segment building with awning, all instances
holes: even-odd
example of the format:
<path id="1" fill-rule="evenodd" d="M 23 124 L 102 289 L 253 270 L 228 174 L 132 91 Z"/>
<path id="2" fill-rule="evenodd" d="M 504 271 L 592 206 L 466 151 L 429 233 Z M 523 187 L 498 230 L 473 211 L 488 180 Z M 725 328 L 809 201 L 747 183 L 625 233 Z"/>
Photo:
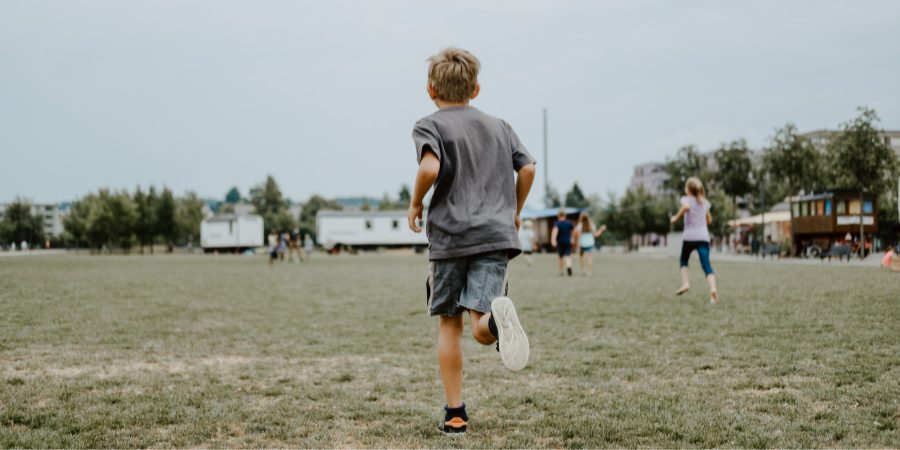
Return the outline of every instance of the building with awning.
<path id="1" fill-rule="evenodd" d="M 746 227 L 748 231 L 752 231 L 756 230 L 765 222 L 765 241 L 770 242 L 779 242 L 785 237 L 790 236 L 791 215 L 789 210 L 780 210 L 729 221 L 727 222 L 730 227 L 734 229 Z"/>

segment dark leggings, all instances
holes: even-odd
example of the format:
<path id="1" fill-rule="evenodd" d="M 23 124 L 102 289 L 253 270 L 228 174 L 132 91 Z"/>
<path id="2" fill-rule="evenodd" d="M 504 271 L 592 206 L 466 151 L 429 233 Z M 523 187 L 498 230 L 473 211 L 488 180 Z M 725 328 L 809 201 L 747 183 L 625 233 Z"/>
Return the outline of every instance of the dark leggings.
<path id="1" fill-rule="evenodd" d="M 709 250 L 710 252 L 709 242 L 703 241 L 684 241 L 683 243 L 680 261 L 680 267 L 687 267 L 690 254 L 695 250 L 697 250 L 703 270 L 707 276 L 713 273 L 709 260 Z"/>

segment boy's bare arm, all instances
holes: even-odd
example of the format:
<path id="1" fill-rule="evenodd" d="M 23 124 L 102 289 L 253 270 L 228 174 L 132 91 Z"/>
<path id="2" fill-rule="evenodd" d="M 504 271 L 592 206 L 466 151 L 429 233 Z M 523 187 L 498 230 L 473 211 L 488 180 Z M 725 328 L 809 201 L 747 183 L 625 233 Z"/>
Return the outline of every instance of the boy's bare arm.
<path id="1" fill-rule="evenodd" d="M 516 184 L 517 214 L 516 212 L 515 222 L 517 230 L 520 228 L 520 214 L 533 183 L 535 175 L 535 165 L 531 163 L 519 169 Z"/>
<path id="2" fill-rule="evenodd" d="M 416 223 L 416 219 L 421 219 L 423 211 L 423 200 L 426 194 L 434 184 L 440 170 L 440 162 L 435 154 L 430 151 L 423 151 L 423 153 L 416 179 L 413 194 L 408 212 L 408 223 L 411 230 L 417 233 L 422 231 Z"/>

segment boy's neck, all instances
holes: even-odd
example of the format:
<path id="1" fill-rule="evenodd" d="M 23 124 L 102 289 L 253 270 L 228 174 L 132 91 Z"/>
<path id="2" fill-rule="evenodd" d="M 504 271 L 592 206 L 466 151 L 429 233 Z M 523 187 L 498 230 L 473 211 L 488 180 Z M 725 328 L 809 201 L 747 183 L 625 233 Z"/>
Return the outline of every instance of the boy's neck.
<path id="1" fill-rule="evenodd" d="M 469 105 L 469 101 L 467 101 L 460 103 L 447 102 L 436 98 L 434 101 L 437 107 L 441 109 L 452 107 L 456 107 L 467 106 Z"/>

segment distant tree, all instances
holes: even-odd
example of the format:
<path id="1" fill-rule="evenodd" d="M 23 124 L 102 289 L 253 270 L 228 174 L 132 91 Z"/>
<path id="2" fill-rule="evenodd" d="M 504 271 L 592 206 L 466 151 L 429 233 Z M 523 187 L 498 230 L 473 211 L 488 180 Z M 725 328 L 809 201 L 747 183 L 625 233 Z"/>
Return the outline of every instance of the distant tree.
<path id="1" fill-rule="evenodd" d="M 559 193 L 552 185 L 548 183 L 545 190 L 545 206 L 548 208 L 557 208 L 562 206 Z"/>
<path id="2" fill-rule="evenodd" d="M 763 158 L 763 164 L 766 171 L 773 177 L 785 183 L 788 187 L 791 221 L 793 217 L 793 196 L 805 186 L 811 187 L 822 182 L 821 178 L 823 171 L 822 155 L 809 141 L 798 134 L 794 124 L 788 123 L 784 127 L 777 129 L 775 135 L 769 138 L 769 145 L 764 149 Z M 794 240 L 794 227 L 791 226 L 791 243 L 792 249 Z"/>
<path id="3" fill-rule="evenodd" d="M 225 202 L 234 204 L 239 202 L 241 200 L 241 196 L 239 191 L 237 187 L 233 187 L 225 196 Z"/>
<path id="4" fill-rule="evenodd" d="M 178 224 L 176 214 L 177 204 L 173 194 L 168 188 L 164 188 L 156 204 L 156 228 L 154 234 L 163 238 L 167 245 L 172 246 L 178 237 Z"/>
<path id="5" fill-rule="evenodd" d="M 707 156 L 700 153 L 694 144 L 678 149 L 675 159 L 668 159 L 662 170 L 669 175 L 669 179 L 664 182 L 664 188 L 672 193 L 678 198 L 684 190 L 687 179 L 691 177 L 696 177 L 700 179 L 709 192 L 709 184 L 713 177 L 713 172 L 709 166 L 709 161 Z"/>
<path id="6" fill-rule="evenodd" d="M 316 216 L 319 210 L 342 210 L 343 208 L 340 204 L 333 200 L 327 200 L 320 196 L 314 195 L 304 204 L 300 216 L 298 227 L 303 234 L 309 233 L 317 242 L 316 223 Z"/>
<path id="7" fill-rule="evenodd" d="M 45 239 L 43 217 L 41 214 L 31 215 L 31 205 L 23 201 L 17 197 L 15 201 L 6 206 L 0 226 L 0 238 L 7 242 L 11 242 L 19 246 L 21 242 L 25 241 L 29 244 L 29 248 L 34 248 L 35 244 L 42 245 Z"/>
<path id="8" fill-rule="evenodd" d="M 137 218 L 134 225 L 134 233 L 141 249 L 141 254 L 144 254 L 144 245 L 150 246 L 150 253 L 153 254 L 153 242 L 156 234 L 157 222 L 157 203 L 158 199 L 154 187 L 150 186 L 146 195 L 142 192 L 140 186 L 138 186 L 133 197 L 136 208 Z"/>
<path id="9" fill-rule="evenodd" d="M 367 199 L 364 199 L 362 204 L 360 208 L 361 211 L 370 211 L 371 209 L 370 205 Z"/>
<path id="10" fill-rule="evenodd" d="M 287 201 L 283 197 L 281 192 L 276 182 L 272 176 L 268 176 L 265 182 L 252 188 L 250 191 L 251 202 L 254 206 L 257 214 L 263 217 L 265 230 L 270 230 L 274 228 L 278 230 L 285 230 L 291 225 L 292 219 L 290 215 L 287 211 L 288 207 Z"/>
<path id="11" fill-rule="evenodd" d="M 580 188 L 576 182 L 573 186 L 571 191 L 566 194 L 565 201 L 565 206 L 567 207 L 582 208 L 590 206 L 590 202 L 585 196 Z"/>
<path id="12" fill-rule="evenodd" d="M 398 210 L 403 209 L 398 202 L 392 200 L 386 192 L 383 198 L 379 203 L 378 207 L 380 211 L 394 210 Z"/>
<path id="13" fill-rule="evenodd" d="M 221 205 L 220 206 L 216 213 L 217 215 L 230 214 L 234 214 L 235 210 L 235 207 L 233 203 L 226 203 Z"/>
<path id="14" fill-rule="evenodd" d="M 95 200 L 91 204 L 90 212 L 87 223 L 87 234 L 93 246 L 99 249 L 106 244 L 112 253 L 115 250 L 127 250 L 131 245 L 134 225 L 137 218 L 137 209 L 133 201 L 125 191 L 113 192 L 108 189 L 100 189 Z"/>
<path id="15" fill-rule="evenodd" d="M 736 200 L 738 196 L 743 197 L 750 193 L 754 188 L 751 177 L 753 170 L 753 164 L 745 139 L 740 139 L 727 144 L 722 144 L 714 155 L 715 161 L 718 168 L 713 177 L 717 188 L 732 199 L 732 218 L 736 220 L 737 205 Z"/>
<path id="16" fill-rule="evenodd" d="M 205 201 L 198 198 L 195 192 L 191 191 L 187 191 L 178 201 L 176 216 L 178 224 L 180 238 L 193 243 L 193 238 L 200 235 L 200 225 L 204 217 L 202 210 Z"/>
<path id="17" fill-rule="evenodd" d="M 88 228 L 88 222 L 93 202 L 97 201 L 95 194 L 89 194 L 80 200 L 73 202 L 70 206 L 68 214 L 63 217 L 63 224 L 66 232 L 69 233 L 76 242 L 76 247 L 80 247 L 80 245 L 89 243 Z"/>
<path id="18" fill-rule="evenodd" d="M 405 210 L 409 208 L 411 201 L 411 197 L 409 189 L 407 185 L 403 184 L 400 189 L 398 197 L 399 197 L 398 205 L 399 209 Z"/>
<path id="19" fill-rule="evenodd" d="M 878 196 L 893 189 L 898 171 L 898 162 L 896 154 L 879 137 L 879 131 L 874 124 L 880 120 L 875 111 L 865 107 L 860 107 L 858 117 L 843 124 L 840 132 L 832 136 L 827 149 L 830 162 L 830 171 L 838 187 L 860 190 L 860 202 L 862 206 L 864 190 Z M 864 223 L 863 218 L 863 208 L 860 207 L 860 236 L 862 240 Z"/>

